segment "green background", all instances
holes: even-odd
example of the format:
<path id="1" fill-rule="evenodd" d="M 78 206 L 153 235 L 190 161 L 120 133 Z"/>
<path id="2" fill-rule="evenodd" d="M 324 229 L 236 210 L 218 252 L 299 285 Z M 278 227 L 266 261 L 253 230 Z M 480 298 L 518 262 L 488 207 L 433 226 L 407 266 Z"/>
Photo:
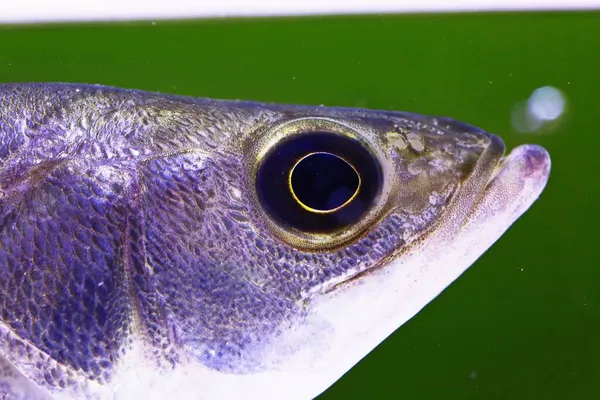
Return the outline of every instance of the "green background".
<path id="1" fill-rule="evenodd" d="M 366 398 L 442 399 L 600 399 L 600 263 L 597 256 L 600 222 L 599 94 L 600 84 L 600 13 L 534 13 L 526 14 L 425 15 L 229 20 L 58 26 L 0 27 L 0 81 L 60 81 L 96 83 L 198 96 L 402 110 L 450 116 L 500 134 L 510 148 L 522 143 L 538 143 L 548 148 L 554 168 L 547 188 L 538 202 L 487 253 L 452 286 L 321 396 L 322 400 Z M 568 112 L 554 130 L 535 134 L 517 133 L 510 123 L 511 108 L 538 87 L 552 85 L 563 91 L 568 101 Z"/>

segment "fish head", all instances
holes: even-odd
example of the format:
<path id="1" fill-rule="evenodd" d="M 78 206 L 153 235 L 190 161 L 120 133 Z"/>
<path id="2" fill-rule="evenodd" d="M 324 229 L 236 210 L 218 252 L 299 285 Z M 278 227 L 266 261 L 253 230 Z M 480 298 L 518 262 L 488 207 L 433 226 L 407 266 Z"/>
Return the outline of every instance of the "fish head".
<path id="1" fill-rule="evenodd" d="M 550 159 L 546 150 L 534 145 L 517 146 L 507 157 L 500 137 L 451 119 L 396 112 L 195 99 L 85 85 L 0 85 L 0 272 L 5 279 L 0 282 L 0 366 L 12 365 L 14 378 L 0 378 L 1 387 L 27 387 L 29 398 L 84 399 L 218 399 L 243 398 L 303 399 L 316 397 L 445 289 L 481 255 L 528 209 L 544 188 L 550 172 Z"/>
<path id="2" fill-rule="evenodd" d="M 238 324 L 239 334 L 248 338 L 244 350 L 238 349 L 232 359 L 221 357 L 218 368 L 246 376 L 245 385 L 236 384 L 235 392 L 270 392 L 276 397 L 311 398 L 317 396 L 440 293 L 490 247 L 537 198 L 545 186 L 551 166 L 547 151 L 535 145 L 520 146 L 506 157 L 503 140 L 480 129 L 448 118 L 425 117 L 411 114 L 342 109 L 289 109 L 266 124 L 248 130 L 236 153 L 237 178 L 214 192 L 223 194 L 221 213 L 236 204 L 223 188 L 236 187 L 246 221 L 236 224 L 222 259 L 232 259 L 237 275 L 268 297 L 242 312 L 253 314 L 252 307 L 259 307 L 265 313 L 248 325 Z M 324 212 L 326 200 L 344 185 L 347 192 Z M 359 178 L 349 181 L 336 162 L 350 165 L 346 172 Z M 228 209 L 233 220 L 241 212 L 237 205 Z M 225 165 L 233 156 L 228 153 L 218 165 Z M 214 392 L 222 393 L 225 379 Z M 237 321 L 248 318 L 235 316 Z"/>

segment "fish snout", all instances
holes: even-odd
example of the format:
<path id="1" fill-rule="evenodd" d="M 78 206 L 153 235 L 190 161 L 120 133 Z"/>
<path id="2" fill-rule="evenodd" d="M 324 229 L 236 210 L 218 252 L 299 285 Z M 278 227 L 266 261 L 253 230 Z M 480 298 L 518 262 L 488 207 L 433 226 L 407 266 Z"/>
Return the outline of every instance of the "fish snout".
<path id="1" fill-rule="evenodd" d="M 522 165 L 521 167 L 523 175 L 527 177 L 536 177 L 547 179 L 550 171 L 550 167 L 551 163 L 548 151 L 541 146 L 528 144 L 520 146 L 514 149 L 509 157 L 519 160 Z"/>

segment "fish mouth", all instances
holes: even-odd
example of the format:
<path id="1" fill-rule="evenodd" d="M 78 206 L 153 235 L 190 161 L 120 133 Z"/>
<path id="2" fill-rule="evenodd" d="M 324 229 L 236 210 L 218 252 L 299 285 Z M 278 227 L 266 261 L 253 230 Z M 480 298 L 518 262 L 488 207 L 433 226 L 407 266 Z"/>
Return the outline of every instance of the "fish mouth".
<path id="1" fill-rule="evenodd" d="M 497 212 L 502 211 L 506 212 L 508 208 L 513 208 L 521 213 L 525 211 L 538 198 L 545 187 L 549 178 L 551 167 L 551 159 L 548 151 L 539 145 L 525 144 L 516 147 L 507 155 L 500 158 L 483 190 L 482 201 Z M 477 208 L 482 208 L 479 203 Z"/>
<path id="2" fill-rule="evenodd" d="M 505 145 L 502 139 L 495 135 L 489 134 L 490 143 L 479 159 L 470 176 L 463 184 L 457 195 L 460 201 L 456 204 L 454 226 L 458 230 L 462 230 L 476 220 L 487 221 L 494 216 L 502 215 L 506 218 L 513 221 L 532 205 L 544 189 L 549 178 L 551 167 L 551 160 L 548 151 L 539 145 L 531 144 L 520 145 L 512 149 L 509 154 L 505 155 Z"/>
<path id="3" fill-rule="evenodd" d="M 551 161 L 549 153 L 540 145 L 526 144 L 515 147 L 509 154 L 505 155 L 505 145 L 500 137 L 488 133 L 491 142 L 483 152 L 470 174 L 469 178 L 463 181 L 450 206 L 437 224 L 425 238 L 407 251 L 396 255 L 397 262 L 404 263 L 403 258 L 409 257 L 413 254 L 421 254 L 424 260 L 429 260 L 432 264 L 436 263 L 440 253 L 446 253 L 448 263 L 455 263 L 463 268 L 448 268 L 446 278 L 450 283 L 455 279 L 496 241 L 539 197 L 545 188 L 550 175 Z M 386 268 L 394 268 L 390 263 Z"/>
<path id="4" fill-rule="evenodd" d="M 544 186 L 548 179 L 551 167 L 551 160 L 548 151 L 539 145 L 529 144 L 525 144 L 517 147 L 512 150 L 509 155 L 501 158 L 488 183 L 487 187 L 500 175 L 507 169 L 517 169 L 517 173 L 524 178 L 537 181 Z"/>
<path id="5" fill-rule="evenodd" d="M 482 243 L 487 243 L 488 247 L 522 215 L 539 197 L 547 184 L 551 169 L 551 159 L 548 151 L 539 145 L 525 144 L 514 148 L 508 155 L 504 156 L 496 149 L 497 158 L 496 165 L 488 176 L 486 183 L 480 187 L 480 193 L 469 206 L 465 207 L 465 217 L 458 231 L 463 235 L 475 235 L 474 241 L 481 240 L 481 244 L 475 247 L 484 247 Z M 489 239 L 478 238 L 478 232 L 485 232 Z"/>

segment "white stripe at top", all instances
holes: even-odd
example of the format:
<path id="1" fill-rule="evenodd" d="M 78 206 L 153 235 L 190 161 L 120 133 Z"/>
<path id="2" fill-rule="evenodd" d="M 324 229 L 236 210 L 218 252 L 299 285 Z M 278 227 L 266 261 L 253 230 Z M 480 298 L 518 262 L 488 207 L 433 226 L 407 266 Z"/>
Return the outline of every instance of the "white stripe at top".
<path id="1" fill-rule="evenodd" d="M 222 0 L 214 1 L 192 0 L 11 0 L 0 0 L 0 23 L 24 23 L 47 22 L 132 20 L 151 20 L 233 17 L 351 14 L 450 12 L 550 10 L 600 9 L 600 0 L 426 0 L 283 0 L 279 1 L 267 0 Z"/>

